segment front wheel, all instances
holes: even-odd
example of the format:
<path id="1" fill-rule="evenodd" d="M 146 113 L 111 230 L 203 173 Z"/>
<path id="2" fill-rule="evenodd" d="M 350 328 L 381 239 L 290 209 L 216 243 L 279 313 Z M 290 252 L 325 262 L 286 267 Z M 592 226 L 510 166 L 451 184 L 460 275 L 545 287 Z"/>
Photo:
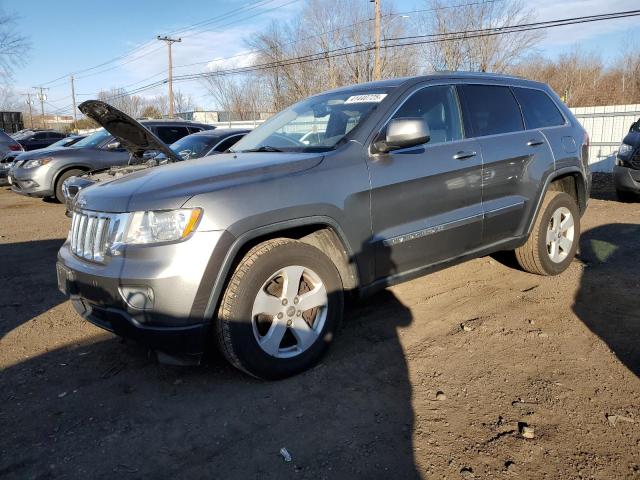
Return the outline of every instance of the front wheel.
<path id="1" fill-rule="evenodd" d="M 520 266 L 528 272 L 543 275 L 556 275 L 563 272 L 569 266 L 575 255 L 579 241 L 580 233 L 580 219 L 578 207 L 573 197 L 566 193 L 557 191 L 548 191 L 545 196 L 531 233 L 525 244 L 515 250 L 515 256 Z"/>
<path id="2" fill-rule="evenodd" d="M 83 175 L 84 171 L 77 169 L 72 169 L 64 172 L 60 175 L 56 181 L 55 188 L 55 196 L 56 200 L 60 203 L 65 203 L 65 199 L 63 191 L 63 185 L 64 181 L 73 176 Z"/>
<path id="3" fill-rule="evenodd" d="M 216 333 L 219 347 L 224 355 L 234 366 L 256 377 L 266 379 L 280 379 L 299 373 L 309 368 L 319 360 L 331 341 L 342 316 L 343 306 L 343 295 L 341 278 L 332 261 L 321 250 L 302 242 L 282 238 L 264 242 L 250 250 L 236 268 L 228 284 L 218 313 Z"/>

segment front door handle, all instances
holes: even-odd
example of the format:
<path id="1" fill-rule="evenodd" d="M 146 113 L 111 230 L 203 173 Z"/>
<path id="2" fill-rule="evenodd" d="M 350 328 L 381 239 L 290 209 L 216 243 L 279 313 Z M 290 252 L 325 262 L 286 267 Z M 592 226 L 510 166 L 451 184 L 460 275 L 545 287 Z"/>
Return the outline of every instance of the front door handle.
<path id="1" fill-rule="evenodd" d="M 545 142 L 541 140 L 531 140 L 527 142 L 527 146 L 531 146 L 530 147 L 542 145 Z"/>
<path id="2" fill-rule="evenodd" d="M 460 160 L 471 158 L 476 156 L 476 152 L 474 151 L 470 151 L 464 152 L 466 151 L 460 151 L 453 155 L 453 159 Z"/>

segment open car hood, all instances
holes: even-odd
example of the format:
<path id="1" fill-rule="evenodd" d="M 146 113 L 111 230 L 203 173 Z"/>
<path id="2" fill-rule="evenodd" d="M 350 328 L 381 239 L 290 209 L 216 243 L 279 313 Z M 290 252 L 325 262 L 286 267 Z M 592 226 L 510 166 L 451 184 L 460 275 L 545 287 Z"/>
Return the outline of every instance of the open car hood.
<path id="1" fill-rule="evenodd" d="M 167 158 L 170 162 L 181 161 L 182 159 L 148 129 L 138 122 L 124 113 L 104 102 L 97 100 L 89 100 L 82 103 L 78 106 L 79 110 L 88 117 L 95 121 L 103 127 L 110 133 L 117 138 L 123 148 L 125 148 L 133 155 L 138 158 L 142 158 L 144 152 L 150 150 L 155 150 L 164 153 Z"/>

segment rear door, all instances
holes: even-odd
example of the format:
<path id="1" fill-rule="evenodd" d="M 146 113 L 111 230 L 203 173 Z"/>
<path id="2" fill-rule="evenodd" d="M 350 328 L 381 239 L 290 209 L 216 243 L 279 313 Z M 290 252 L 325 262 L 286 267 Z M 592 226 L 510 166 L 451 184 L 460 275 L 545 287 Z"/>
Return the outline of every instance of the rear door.
<path id="1" fill-rule="evenodd" d="M 481 157 L 476 140 L 464 138 L 458 99 L 454 85 L 430 85 L 420 87 L 410 95 L 385 122 L 375 140 L 385 135 L 387 122 L 395 118 L 424 118 L 430 126 L 431 140 L 423 145 L 370 156 L 372 226 L 376 252 L 376 277 L 382 278 L 428 265 L 460 255 L 477 247 L 481 239 L 482 219 L 481 196 Z"/>
<path id="2" fill-rule="evenodd" d="M 465 121 L 467 127 L 479 141 L 483 159 L 482 178 L 482 199 L 484 218 L 482 244 L 488 246 L 526 233 L 528 212 L 535 207 L 541 180 L 553 165 L 553 159 L 548 143 L 540 131 L 534 129 L 526 130 L 519 105 L 509 85 L 467 84 L 458 87 L 462 97 Z"/>

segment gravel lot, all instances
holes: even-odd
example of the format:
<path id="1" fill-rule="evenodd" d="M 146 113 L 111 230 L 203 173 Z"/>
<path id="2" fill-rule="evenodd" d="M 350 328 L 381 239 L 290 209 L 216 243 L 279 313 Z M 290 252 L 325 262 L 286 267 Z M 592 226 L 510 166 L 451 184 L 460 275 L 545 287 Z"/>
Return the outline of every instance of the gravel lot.
<path id="1" fill-rule="evenodd" d="M 61 205 L 18 196 L 3 187 L 0 191 L 0 478 L 312 478 L 598 478 L 640 478 L 640 204 L 622 204 L 613 199 L 608 178 L 599 178 L 583 226 L 580 255 L 561 277 L 542 278 L 510 268 L 505 257 L 478 259 L 390 289 L 348 310 L 342 330 L 325 360 L 310 372 L 284 381 L 268 383 L 249 378 L 214 356 L 201 367 L 160 366 L 143 347 L 121 340 L 81 320 L 56 287 L 55 258 L 70 225 Z M 285 446 L 294 459 L 285 463 L 278 451 Z"/>

